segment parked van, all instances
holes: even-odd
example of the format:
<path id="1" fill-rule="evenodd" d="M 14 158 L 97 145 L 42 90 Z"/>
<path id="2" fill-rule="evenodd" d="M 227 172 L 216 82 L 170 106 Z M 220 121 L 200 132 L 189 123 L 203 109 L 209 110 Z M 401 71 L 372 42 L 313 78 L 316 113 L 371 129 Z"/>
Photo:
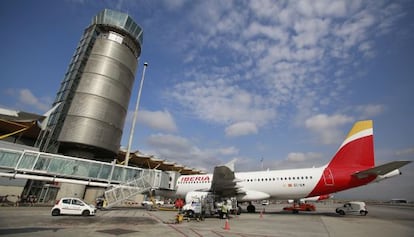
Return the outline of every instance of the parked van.
<path id="1" fill-rule="evenodd" d="M 336 213 L 341 214 L 339 215 L 352 214 L 362 215 L 364 216 L 368 214 L 368 212 L 366 208 L 366 204 L 364 202 L 360 202 L 354 201 L 346 203 L 341 207 L 336 208 Z"/>

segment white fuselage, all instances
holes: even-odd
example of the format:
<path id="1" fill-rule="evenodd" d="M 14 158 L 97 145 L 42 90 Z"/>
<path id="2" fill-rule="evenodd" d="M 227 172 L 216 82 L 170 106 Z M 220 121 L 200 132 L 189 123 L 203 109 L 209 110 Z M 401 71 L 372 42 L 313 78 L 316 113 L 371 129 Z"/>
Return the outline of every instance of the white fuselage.
<path id="1" fill-rule="evenodd" d="M 307 197 L 316 186 L 319 181 L 322 177 L 324 167 L 319 168 L 294 169 L 286 170 L 265 171 L 247 172 L 241 172 L 235 173 L 235 178 L 237 182 L 237 188 L 246 192 L 247 193 L 252 192 L 253 194 L 247 198 L 243 198 L 243 195 L 237 198 L 244 201 L 266 199 L 294 199 Z M 206 174 L 204 175 L 197 175 L 181 176 L 177 182 L 177 195 L 184 196 L 191 191 L 210 190 L 213 174 Z"/>

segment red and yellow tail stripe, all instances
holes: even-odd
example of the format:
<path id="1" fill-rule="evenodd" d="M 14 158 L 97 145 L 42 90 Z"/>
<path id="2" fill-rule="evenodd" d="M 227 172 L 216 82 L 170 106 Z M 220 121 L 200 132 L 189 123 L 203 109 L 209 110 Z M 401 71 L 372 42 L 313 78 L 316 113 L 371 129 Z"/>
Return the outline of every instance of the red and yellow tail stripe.
<path id="1" fill-rule="evenodd" d="M 351 142 L 360 138 L 368 136 L 373 135 L 373 121 L 371 120 L 366 120 L 364 121 L 359 121 L 355 123 L 353 127 L 348 134 L 346 138 L 340 147 L 339 150 L 347 144 Z"/>

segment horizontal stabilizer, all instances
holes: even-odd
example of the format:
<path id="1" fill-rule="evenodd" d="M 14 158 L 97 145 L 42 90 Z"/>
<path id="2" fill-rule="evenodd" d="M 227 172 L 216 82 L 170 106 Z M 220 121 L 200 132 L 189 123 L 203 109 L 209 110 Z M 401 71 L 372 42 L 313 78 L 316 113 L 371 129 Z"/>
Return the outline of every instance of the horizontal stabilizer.
<path id="1" fill-rule="evenodd" d="M 354 173 L 353 175 L 360 179 L 363 178 L 364 178 L 370 175 L 384 175 L 394 170 L 398 169 L 403 166 L 409 163 L 411 163 L 411 161 L 393 161 L 376 167 Z"/>

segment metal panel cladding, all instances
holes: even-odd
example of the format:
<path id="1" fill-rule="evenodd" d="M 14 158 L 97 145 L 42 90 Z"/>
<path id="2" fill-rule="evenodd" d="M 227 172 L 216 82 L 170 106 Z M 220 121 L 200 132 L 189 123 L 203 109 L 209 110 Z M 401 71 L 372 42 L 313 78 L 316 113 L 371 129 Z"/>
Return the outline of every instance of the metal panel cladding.
<path id="1" fill-rule="evenodd" d="M 79 79 L 59 136 L 60 150 L 85 149 L 99 151 L 97 155 L 118 153 L 132 88 L 133 85 L 142 43 L 142 29 L 126 14 L 106 9 L 94 18 L 90 27 L 95 38 L 90 45 L 91 49 L 88 54 L 85 66 L 79 75 Z"/>

